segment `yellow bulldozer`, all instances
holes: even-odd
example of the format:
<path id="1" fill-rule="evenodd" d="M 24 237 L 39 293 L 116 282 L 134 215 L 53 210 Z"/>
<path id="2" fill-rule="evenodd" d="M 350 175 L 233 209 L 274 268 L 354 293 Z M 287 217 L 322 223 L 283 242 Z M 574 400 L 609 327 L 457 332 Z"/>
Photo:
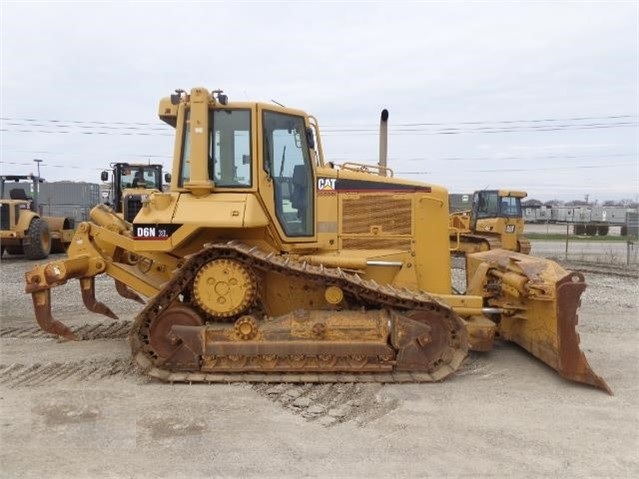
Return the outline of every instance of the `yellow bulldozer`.
<path id="1" fill-rule="evenodd" d="M 166 381 L 199 382 L 259 381 L 310 382 L 425 382 L 441 380 L 459 369 L 470 350 L 487 351 L 497 339 L 515 342 L 569 379 L 610 391 L 605 381 L 593 372 L 580 348 L 576 328 L 579 299 L 586 286 L 582 274 L 567 271 L 551 261 L 500 249 L 467 254 L 467 293 L 455 295 L 451 283 L 447 190 L 439 186 L 396 178 L 386 164 L 380 141 L 380 164 L 345 163 L 338 165 L 325 161 L 318 122 L 303 111 L 268 103 L 230 102 L 221 90 L 194 88 L 187 92 L 180 90 L 159 102 L 159 117 L 176 129 L 171 190 L 150 195 L 130 225 L 103 204 L 92 209 L 90 221 L 80 224 L 65 259 L 38 266 L 26 273 L 26 292 L 32 295 L 37 322 L 44 331 L 75 340 L 74 331 L 52 316 L 50 289 L 78 277 L 84 302 L 91 311 L 115 317 L 109 308 L 94 297 L 94 278 L 100 274 L 111 275 L 121 296 L 146 303 L 134 320 L 129 338 L 133 359 L 146 375 Z"/>
<path id="2" fill-rule="evenodd" d="M 449 219 L 449 232 L 451 244 L 451 251 L 455 254 L 464 254 L 501 248 L 526 254 L 530 253 L 531 247 L 529 240 L 523 236 L 524 230 L 524 221 L 521 204 L 521 199 L 527 196 L 527 192 L 501 189 L 499 190 L 481 190 L 473 193 L 471 209 L 451 213 Z"/>

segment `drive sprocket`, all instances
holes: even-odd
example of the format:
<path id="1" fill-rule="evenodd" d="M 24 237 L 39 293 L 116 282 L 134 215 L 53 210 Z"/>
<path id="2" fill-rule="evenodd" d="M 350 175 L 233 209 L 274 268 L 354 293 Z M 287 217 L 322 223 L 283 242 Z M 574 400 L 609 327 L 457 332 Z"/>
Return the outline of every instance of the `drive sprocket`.
<path id="1" fill-rule="evenodd" d="M 200 268 L 195 277 L 192 288 L 195 301 L 201 309 L 215 318 L 229 318 L 245 312 L 253 303 L 256 297 L 257 289 L 257 284 L 255 276 L 251 270 L 241 262 L 233 259 L 220 258 L 209 262 Z"/>

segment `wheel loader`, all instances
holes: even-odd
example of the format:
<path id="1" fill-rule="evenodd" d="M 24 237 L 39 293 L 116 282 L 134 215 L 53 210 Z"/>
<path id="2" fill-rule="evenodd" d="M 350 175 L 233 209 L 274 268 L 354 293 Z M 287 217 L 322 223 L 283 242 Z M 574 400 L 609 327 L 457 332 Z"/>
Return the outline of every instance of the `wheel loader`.
<path id="1" fill-rule="evenodd" d="M 580 297 L 586 287 L 583 276 L 547 260 L 501 249 L 467 254 L 467 292 L 456 295 L 451 284 L 447 190 L 440 186 L 396 178 L 386 163 L 380 140 L 380 164 L 368 165 L 351 162 L 338 165 L 325 161 L 318 122 L 303 111 L 269 103 L 229 102 L 223 91 L 196 87 L 187 92 L 180 90 L 159 102 L 159 117 L 176 130 L 171 190 L 150 195 L 130 225 L 103 204 L 91 210 L 91 221 L 80 224 L 65 259 L 37 266 L 26 273 L 26 292 L 32 295 L 36 319 L 42 330 L 71 340 L 76 339 L 72 329 L 53 317 L 50 290 L 77 277 L 85 306 L 91 311 L 115 318 L 113 312 L 95 297 L 94 279 L 101 273 L 111 276 L 120 295 L 145 304 L 133 322 L 129 338 L 133 359 L 146 375 L 168 382 L 439 382 L 459 369 L 470 350 L 488 351 L 497 339 L 515 342 L 568 379 L 611 391 L 604 380 L 593 372 L 578 344 L 577 313 Z"/>
<path id="2" fill-rule="evenodd" d="M 47 258 L 50 253 L 64 253 L 74 234 L 74 222 L 73 218 L 45 216 L 41 215 L 38 201 L 39 185 L 45 180 L 35 175 L 0 175 L 0 257 L 4 254 L 5 250 L 12 255 L 23 255 L 30 260 L 38 260 Z M 7 185 L 26 181 L 32 183 L 33 197 L 29 196 L 21 186 L 9 189 L 9 198 L 5 199 L 5 190 Z"/>
<path id="3" fill-rule="evenodd" d="M 451 245 L 451 251 L 455 254 L 464 254 L 501 248 L 526 254 L 530 253 L 531 246 L 529 240 L 523 236 L 524 230 L 524 222 L 521 205 L 521 199 L 527 196 L 527 192 L 502 189 L 500 190 L 480 190 L 473 193 L 472 204 L 470 210 L 451 213 L 449 219 L 449 230 Z"/>
<path id="4" fill-rule="evenodd" d="M 114 209 L 125 221 L 132 222 L 141 208 L 143 199 L 152 193 L 163 191 L 163 178 L 162 174 L 163 166 L 159 164 L 146 164 L 117 162 L 110 165 L 110 172 L 106 170 L 101 172 L 101 179 L 104 183 L 109 181 L 109 173 L 111 176 L 108 202 Z M 168 183 L 170 179 L 170 173 L 165 173 L 164 180 Z"/>

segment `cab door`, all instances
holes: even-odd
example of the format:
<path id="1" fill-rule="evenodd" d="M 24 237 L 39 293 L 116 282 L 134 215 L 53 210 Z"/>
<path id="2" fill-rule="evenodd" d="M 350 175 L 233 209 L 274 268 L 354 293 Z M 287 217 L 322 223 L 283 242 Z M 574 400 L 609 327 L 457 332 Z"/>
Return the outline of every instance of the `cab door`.
<path id="1" fill-rule="evenodd" d="M 277 228 L 278 234 L 284 242 L 316 241 L 314 171 L 306 135 L 307 128 L 304 115 L 281 109 L 258 108 L 258 115 L 261 125 L 261 145 L 262 157 L 260 189 L 261 196 Z"/>

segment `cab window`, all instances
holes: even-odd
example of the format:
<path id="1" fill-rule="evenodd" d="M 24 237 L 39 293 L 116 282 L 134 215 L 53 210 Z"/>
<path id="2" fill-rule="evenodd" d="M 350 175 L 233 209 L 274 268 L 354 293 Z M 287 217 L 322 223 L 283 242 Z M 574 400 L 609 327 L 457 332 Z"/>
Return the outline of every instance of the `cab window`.
<path id="1" fill-rule="evenodd" d="M 190 137 L 190 110 L 186 110 L 185 115 L 185 120 L 183 132 L 180 167 L 180 175 L 178 185 L 182 186 L 189 181 L 190 177 L 191 150 Z"/>
<path id="2" fill-rule="evenodd" d="M 251 119 L 249 110 L 215 110 L 211 112 L 210 123 L 209 148 L 209 177 L 217 187 L 250 187 L 252 183 L 250 126 Z"/>
<path id="3" fill-rule="evenodd" d="M 517 197 L 501 197 L 500 216 L 505 217 L 522 217 L 521 206 L 521 199 Z"/>
<path id="4" fill-rule="evenodd" d="M 476 214 L 477 219 L 484 218 L 493 218 L 499 216 L 499 197 L 497 192 L 491 192 L 484 191 L 475 194 Z"/>
<path id="5" fill-rule="evenodd" d="M 121 183 L 123 188 L 160 188 L 160 177 L 159 172 L 155 167 L 149 166 L 127 166 L 122 169 Z"/>
<path id="6" fill-rule="evenodd" d="M 263 114 L 264 159 L 263 168 L 273 180 L 275 209 L 278 221 L 288 237 L 312 236 L 314 232 L 314 192 L 313 173 L 310 158 L 304 121 L 302 117 L 294 116 L 276 112 L 266 111 Z"/>
<path id="7" fill-rule="evenodd" d="M 252 181 L 250 124 L 251 119 L 249 110 L 212 110 L 209 119 L 208 164 L 208 172 L 209 180 L 213 182 L 216 187 L 251 187 Z M 191 157 L 190 126 L 190 111 L 186 110 L 185 116 L 179 184 L 181 186 L 190 180 L 191 170 L 191 162 L 197 160 Z"/>

